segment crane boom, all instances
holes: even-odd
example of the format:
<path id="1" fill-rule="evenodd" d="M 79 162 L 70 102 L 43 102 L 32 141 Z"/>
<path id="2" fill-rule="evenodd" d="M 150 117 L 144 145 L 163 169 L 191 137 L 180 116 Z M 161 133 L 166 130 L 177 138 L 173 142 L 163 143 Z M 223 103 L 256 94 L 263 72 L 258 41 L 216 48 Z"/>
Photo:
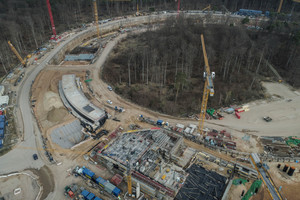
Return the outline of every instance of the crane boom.
<path id="1" fill-rule="evenodd" d="M 23 59 L 22 58 L 18 52 L 15 48 L 9 40 L 8 43 L 11 49 L 20 61 L 24 67 L 26 65 L 26 61 Z"/>
<path id="2" fill-rule="evenodd" d="M 100 32 L 98 20 L 98 16 L 97 5 L 96 0 L 93 0 L 94 13 L 95 21 L 97 29 L 97 37 L 100 38 Z"/>
<path id="3" fill-rule="evenodd" d="M 198 127 L 201 134 L 202 135 L 203 133 L 203 129 L 206 111 L 208 99 L 208 95 L 213 96 L 214 94 L 213 78 L 210 72 L 210 67 L 209 67 L 207 55 L 204 41 L 204 37 L 202 33 L 201 36 L 201 41 L 204 59 L 205 67 L 205 73 L 204 71 L 205 78 L 205 82 L 204 89 L 201 106 L 201 110 L 199 118 L 199 127 Z"/>
<path id="4" fill-rule="evenodd" d="M 47 0 L 47 3 L 48 11 L 51 23 L 52 30 L 54 37 L 55 39 L 56 37 L 56 31 L 55 27 L 52 13 L 51 8 L 51 6 L 49 0 Z"/>
<path id="5" fill-rule="evenodd" d="M 280 3 L 278 8 L 277 13 L 280 13 L 282 7 L 283 1 L 284 0 L 280 0 Z"/>

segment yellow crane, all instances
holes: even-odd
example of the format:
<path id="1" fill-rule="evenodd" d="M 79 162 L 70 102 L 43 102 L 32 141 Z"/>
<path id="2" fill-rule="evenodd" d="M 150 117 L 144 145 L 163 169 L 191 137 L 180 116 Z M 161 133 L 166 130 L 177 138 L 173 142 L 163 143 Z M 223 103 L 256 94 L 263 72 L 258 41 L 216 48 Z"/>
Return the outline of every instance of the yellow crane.
<path id="1" fill-rule="evenodd" d="M 95 21 L 97 29 L 97 37 L 100 38 L 100 30 L 99 26 L 98 17 L 97 5 L 96 0 L 93 0 L 94 13 Z"/>
<path id="2" fill-rule="evenodd" d="M 127 164 L 127 167 L 126 165 L 127 169 L 127 182 L 128 190 L 128 194 L 131 198 L 132 194 L 132 183 L 131 174 L 130 159 L 129 154 L 127 157 L 127 162 L 126 160 Z"/>
<path id="3" fill-rule="evenodd" d="M 20 61 L 25 68 L 26 66 L 26 59 L 27 58 L 23 59 L 15 48 L 9 40 L 8 43 L 11 49 Z"/>
<path id="4" fill-rule="evenodd" d="M 209 10 L 211 10 L 211 5 L 209 4 L 206 8 L 202 9 L 202 11 Z"/>
<path id="5" fill-rule="evenodd" d="M 284 0 L 280 0 L 280 3 L 278 8 L 277 13 L 280 13 L 282 7 L 283 1 Z"/>
<path id="6" fill-rule="evenodd" d="M 202 33 L 201 36 L 201 41 L 204 59 L 205 66 L 205 70 L 203 74 L 205 79 L 205 84 L 204 89 L 201 106 L 201 110 L 199 118 L 199 130 L 201 135 L 203 135 L 203 129 L 205 118 L 206 110 L 207 106 L 208 96 L 210 93 L 210 96 L 214 96 L 214 89 L 213 80 L 215 76 L 215 74 L 214 72 L 210 73 L 210 67 L 209 67 L 207 55 L 204 41 L 204 37 Z"/>

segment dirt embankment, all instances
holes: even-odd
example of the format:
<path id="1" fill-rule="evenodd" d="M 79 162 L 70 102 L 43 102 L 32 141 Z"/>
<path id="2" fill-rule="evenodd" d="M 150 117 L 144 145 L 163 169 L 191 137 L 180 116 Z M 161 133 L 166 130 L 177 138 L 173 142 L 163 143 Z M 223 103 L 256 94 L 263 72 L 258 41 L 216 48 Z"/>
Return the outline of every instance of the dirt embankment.
<path id="1" fill-rule="evenodd" d="M 42 129 L 46 132 L 49 128 L 54 126 L 64 121 L 70 120 L 75 118 L 70 114 L 68 112 L 60 98 L 58 90 L 58 84 L 64 74 L 71 74 L 75 73 L 79 77 L 83 78 L 86 72 L 81 70 L 74 71 L 74 70 L 67 71 L 61 70 L 63 71 L 55 71 L 50 69 L 43 70 L 38 76 L 32 87 L 32 100 L 36 100 L 34 110 L 36 116 Z"/>
<path id="2" fill-rule="evenodd" d="M 30 171 L 31 171 L 39 177 L 39 180 L 43 188 L 42 195 L 40 199 L 46 199 L 49 193 L 53 192 L 55 187 L 55 183 L 54 180 L 53 175 L 50 169 L 45 165 L 40 169 L 38 170 L 34 169 L 30 169 Z"/>

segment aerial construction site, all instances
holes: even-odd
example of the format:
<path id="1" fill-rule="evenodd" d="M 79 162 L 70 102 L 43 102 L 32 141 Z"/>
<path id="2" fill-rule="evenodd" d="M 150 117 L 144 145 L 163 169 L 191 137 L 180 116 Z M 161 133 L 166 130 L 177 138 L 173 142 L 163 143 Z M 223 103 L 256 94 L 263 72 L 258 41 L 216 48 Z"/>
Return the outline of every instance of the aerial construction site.
<path id="1" fill-rule="evenodd" d="M 300 1 L 271 0 L 267 1 L 192 1 L 105 1 L 93 0 L 59 1 L 49 0 L 24 2 L 10 0 L 0 3 L 0 26 L 3 31 L 0 48 L 0 200 L 20 199 L 37 200 L 41 199 L 52 200 L 72 199 L 81 200 L 109 200 L 113 199 L 166 200 L 272 200 L 299 199 L 300 175 L 300 72 L 298 64 L 300 45 Z"/>

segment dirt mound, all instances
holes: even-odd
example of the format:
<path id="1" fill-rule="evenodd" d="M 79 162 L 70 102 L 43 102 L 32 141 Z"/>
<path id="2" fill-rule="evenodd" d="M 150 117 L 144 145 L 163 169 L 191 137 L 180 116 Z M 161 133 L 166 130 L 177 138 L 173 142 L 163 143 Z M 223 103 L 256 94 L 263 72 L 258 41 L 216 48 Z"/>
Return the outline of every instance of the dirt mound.
<path id="1" fill-rule="evenodd" d="M 44 96 L 43 103 L 45 111 L 49 111 L 53 109 L 54 108 L 59 108 L 63 107 L 63 103 L 62 103 L 60 98 L 58 94 L 51 91 L 47 91 L 49 92 L 46 92 Z"/>
<path id="2" fill-rule="evenodd" d="M 52 172 L 47 166 L 43 166 L 42 168 L 38 170 L 34 169 L 29 169 L 40 178 L 38 179 L 43 187 L 43 191 L 42 195 L 40 199 L 45 199 L 48 195 L 49 193 L 54 191 L 55 185 L 55 184 Z"/>
<path id="3" fill-rule="evenodd" d="M 47 116 L 47 120 L 55 123 L 56 122 L 62 121 L 68 113 L 66 109 L 62 108 L 53 108 L 48 112 Z"/>

